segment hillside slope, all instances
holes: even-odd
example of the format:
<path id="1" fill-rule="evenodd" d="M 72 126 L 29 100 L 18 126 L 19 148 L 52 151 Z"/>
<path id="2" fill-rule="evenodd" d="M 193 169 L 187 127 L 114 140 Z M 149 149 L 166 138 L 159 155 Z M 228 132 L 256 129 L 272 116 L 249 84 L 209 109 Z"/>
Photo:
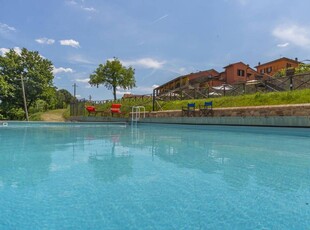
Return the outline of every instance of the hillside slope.
<path id="1" fill-rule="evenodd" d="M 57 110 L 52 110 L 45 112 L 41 114 L 41 119 L 42 121 L 53 122 L 64 122 L 65 120 L 64 115 L 64 111 L 65 113 L 66 109 L 59 109 Z"/>

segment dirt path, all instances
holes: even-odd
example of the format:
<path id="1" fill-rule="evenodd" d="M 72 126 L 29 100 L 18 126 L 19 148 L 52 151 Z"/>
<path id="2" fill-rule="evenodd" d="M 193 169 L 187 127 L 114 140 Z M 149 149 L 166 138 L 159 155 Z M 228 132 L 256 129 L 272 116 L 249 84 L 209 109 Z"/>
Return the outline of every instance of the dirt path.
<path id="1" fill-rule="evenodd" d="M 65 111 L 65 109 L 60 109 L 56 110 L 48 111 L 44 113 L 41 115 L 41 119 L 44 121 L 53 122 L 64 122 L 65 120 L 63 116 L 63 114 Z"/>

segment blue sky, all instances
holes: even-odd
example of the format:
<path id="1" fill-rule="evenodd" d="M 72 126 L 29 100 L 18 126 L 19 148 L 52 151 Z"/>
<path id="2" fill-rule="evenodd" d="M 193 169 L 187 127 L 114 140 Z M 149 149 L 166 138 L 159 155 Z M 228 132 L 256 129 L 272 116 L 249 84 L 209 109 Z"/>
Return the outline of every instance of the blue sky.
<path id="1" fill-rule="evenodd" d="M 100 63 L 104 64 L 109 59 L 116 57 L 126 66 L 132 66 L 135 70 L 137 87 L 131 90 L 118 90 L 118 98 L 127 91 L 136 94 L 150 94 L 154 86 L 162 84 L 181 75 L 213 68 L 220 72 L 228 64 L 241 61 L 253 67 L 259 62 L 263 63 L 282 57 L 305 59 L 310 59 L 310 1 L 306 0 L 194 0 L 188 1 L 180 0 L 50 0 L 0 0 L 1 11 L 0 16 L 0 56 L 12 47 L 18 51 L 22 46 L 29 50 L 38 51 L 44 57 L 52 61 L 55 75 L 54 83 L 60 89 L 64 88 L 73 93 L 73 83 L 77 84 L 77 96 L 81 98 L 89 98 L 90 94 L 93 100 L 112 99 L 112 93 L 103 86 L 97 87 L 92 87 L 87 83 L 90 75 Z"/>

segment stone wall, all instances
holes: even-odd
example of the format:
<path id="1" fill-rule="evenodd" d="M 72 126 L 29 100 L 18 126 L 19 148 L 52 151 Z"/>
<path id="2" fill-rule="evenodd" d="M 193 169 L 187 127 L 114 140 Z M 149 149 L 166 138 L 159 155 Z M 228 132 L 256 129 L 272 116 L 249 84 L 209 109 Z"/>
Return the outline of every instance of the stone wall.
<path id="1" fill-rule="evenodd" d="M 213 109 L 213 117 L 262 117 L 285 116 L 310 116 L 310 104 L 295 104 L 293 105 L 286 105 L 264 106 L 257 106 L 243 107 L 221 108 L 217 108 Z M 167 111 L 159 111 L 146 113 L 146 117 L 152 118 L 175 117 L 181 117 L 183 113 L 179 110 L 169 110 Z M 195 110 L 195 117 L 199 117 L 199 110 Z"/>
<path id="2" fill-rule="evenodd" d="M 178 124 L 207 125 L 232 125 L 255 126 L 293 127 L 306 127 L 310 128 L 310 104 L 297 104 L 293 105 L 261 106 L 225 108 L 219 108 L 213 109 L 213 116 L 201 117 L 199 115 L 199 110 L 196 111 L 195 117 L 190 117 L 182 116 L 182 112 L 179 110 L 162 111 L 152 112 L 146 112 L 146 118 L 140 118 L 138 122 L 141 123 L 155 123 Z M 79 116 L 77 117 L 71 117 L 70 121 L 91 122 L 131 122 L 131 116 L 126 118 L 119 117 L 87 116 Z"/>

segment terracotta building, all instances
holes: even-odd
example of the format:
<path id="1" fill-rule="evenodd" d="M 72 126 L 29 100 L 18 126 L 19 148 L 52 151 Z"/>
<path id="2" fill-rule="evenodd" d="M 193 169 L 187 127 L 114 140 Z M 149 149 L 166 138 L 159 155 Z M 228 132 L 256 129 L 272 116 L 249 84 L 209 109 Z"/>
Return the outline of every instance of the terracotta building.
<path id="1" fill-rule="evenodd" d="M 166 95 L 181 94 L 188 94 L 192 91 L 196 93 L 204 94 L 204 91 L 210 91 L 210 88 L 217 86 L 222 86 L 223 84 L 227 84 L 231 85 L 241 83 L 245 83 L 248 81 L 263 79 L 273 75 L 280 70 L 291 67 L 293 68 L 297 67 L 300 63 L 296 58 L 295 60 L 283 57 L 283 58 L 278 59 L 262 64 L 259 63 L 256 67 L 257 71 L 253 69 L 248 65 L 242 62 L 238 62 L 228 65 L 224 67 L 224 71 L 220 73 L 213 69 L 192 73 L 178 77 L 154 89 L 155 96 Z"/>
<path id="2" fill-rule="evenodd" d="M 250 67 L 242 62 L 237 62 L 224 67 L 225 71 L 221 73 L 220 72 L 219 79 L 227 84 L 243 83 L 249 80 L 254 80 L 255 78 L 258 74 L 255 70 Z"/>
<path id="3" fill-rule="evenodd" d="M 209 69 L 211 70 L 202 71 L 194 73 L 192 73 L 178 77 L 154 89 L 155 93 L 155 95 L 162 95 L 168 93 L 178 93 L 181 91 L 196 89 L 206 88 L 214 86 L 220 85 L 224 82 L 218 80 L 219 72 L 213 69 Z"/>
<path id="4" fill-rule="evenodd" d="M 300 63 L 296 57 L 295 60 L 284 57 L 279 59 L 278 59 L 265 63 L 261 64 L 259 61 L 258 65 L 254 68 L 256 68 L 258 73 L 265 76 L 272 76 L 279 71 L 283 69 L 292 68 L 293 68 L 297 67 Z"/>

